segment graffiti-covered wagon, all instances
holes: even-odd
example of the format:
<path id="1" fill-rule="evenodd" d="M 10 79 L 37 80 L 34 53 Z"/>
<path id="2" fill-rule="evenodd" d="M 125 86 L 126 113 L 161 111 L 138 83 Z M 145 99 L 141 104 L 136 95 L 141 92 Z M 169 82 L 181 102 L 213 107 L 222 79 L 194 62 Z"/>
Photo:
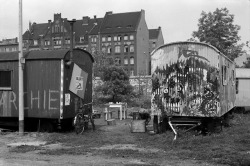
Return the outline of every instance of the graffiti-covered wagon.
<path id="1" fill-rule="evenodd" d="M 52 50 L 32 51 L 24 53 L 25 64 L 23 65 L 24 73 L 24 115 L 25 127 L 37 127 L 44 128 L 47 130 L 51 130 L 59 125 L 68 127 L 72 125 L 72 121 L 78 108 L 79 100 L 81 97 L 86 104 L 92 101 L 92 65 L 94 60 L 90 53 L 86 51 L 78 49 L 73 49 L 72 53 L 69 49 L 64 49 L 62 50 Z M 18 123 L 18 95 L 18 52 L 0 53 L 0 123 L 2 124 L 6 122 L 14 122 Z"/>
<path id="2" fill-rule="evenodd" d="M 207 118 L 212 118 L 221 117 L 229 111 L 235 106 L 235 64 L 218 50 L 214 47 L 205 43 L 193 42 L 177 42 L 164 45 L 158 48 L 152 53 L 151 57 L 152 89 L 152 112 L 154 116 L 158 117 L 158 124 L 162 117 L 171 117 L 168 119 L 197 119 L 197 123 L 201 123 L 202 119 Z M 157 118 L 155 122 L 157 125 Z"/>

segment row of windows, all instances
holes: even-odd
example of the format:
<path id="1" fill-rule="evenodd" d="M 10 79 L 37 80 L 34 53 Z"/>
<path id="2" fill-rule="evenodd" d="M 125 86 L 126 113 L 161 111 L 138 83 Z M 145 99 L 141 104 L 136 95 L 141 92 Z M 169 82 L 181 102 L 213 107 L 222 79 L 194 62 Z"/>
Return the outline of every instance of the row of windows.
<path id="1" fill-rule="evenodd" d="M 57 24 L 54 26 L 52 26 L 52 33 L 64 32 L 68 32 L 67 31 L 64 27 Z"/>
<path id="2" fill-rule="evenodd" d="M 62 40 L 60 39 L 53 39 L 54 46 L 55 45 L 61 45 L 62 44 Z M 50 44 L 50 40 L 45 40 L 44 43 L 45 46 L 49 46 Z M 63 41 L 66 41 L 63 43 L 67 44 L 70 44 L 70 40 L 71 39 L 67 38 Z M 34 45 L 38 45 L 38 44 L 37 40 L 34 40 Z"/>
<path id="3" fill-rule="evenodd" d="M 129 65 L 134 65 L 134 57 L 130 57 L 130 58 L 125 57 L 123 63 L 124 65 L 128 65 L 129 62 L 131 64 Z M 120 65 L 121 65 L 121 58 L 117 57 L 115 59 L 115 64 Z"/>
<path id="4" fill-rule="evenodd" d="M 17 51 L 17 47 L 6 47 L 8 48 L 2 47 L 4 48 L 0 48 L 0 52 L 8 52 Z"/>
<path id="5" fill-rule="evenodd" d="M 124 44 L 123 52 L 126 53 L 131 52 L 129 53 L 134 53 L 135 49 L 134 51 L 134 45 L 129 45 L 131 46 L 125 45 Z M 106 53 L 110 54 L 112 53 L 112 47 L 110 46 L 106 47 L 102 47 L 102 52 L 104 53 L 108 52 Z M 121 53 L 121 46 L 117 45 L 116 47 L 115 45 L 114 52 L 115 53 Z"/>
<path id="6" fill-rule="evenodd" d="M 134 40 L 134 35 L 124 35 L 123 38 L 124 41 L 130 40 Z M 102 42 L 106 42 L 106 41 L 110 42 L 112 39 L 112 37 L 110 36 L 106 36 L 108 37 L 103 36 L 102 38 Z M 122 36 L 120 35 L 116 36 L 113 36 L 113 41 L 121 41 L 122 40 Z"/>

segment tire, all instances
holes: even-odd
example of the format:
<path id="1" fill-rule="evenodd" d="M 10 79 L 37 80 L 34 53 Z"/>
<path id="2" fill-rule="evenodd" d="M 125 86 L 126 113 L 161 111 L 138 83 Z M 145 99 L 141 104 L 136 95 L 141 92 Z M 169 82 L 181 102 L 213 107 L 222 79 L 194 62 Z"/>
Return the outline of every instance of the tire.
<path id="1" fill-rule="evenodd" d="M 76 134 L 82 134 L 85 129 L 83 115 L 82 114 L 78 114 L 75 116 L 74 123 L 74 129 Z"/>

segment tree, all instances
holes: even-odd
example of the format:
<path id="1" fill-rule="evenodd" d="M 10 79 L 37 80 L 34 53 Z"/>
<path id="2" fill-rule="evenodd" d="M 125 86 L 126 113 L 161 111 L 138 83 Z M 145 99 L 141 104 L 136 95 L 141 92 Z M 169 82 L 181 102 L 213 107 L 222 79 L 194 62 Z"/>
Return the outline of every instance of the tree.
<path id="1" fill-rule="evenodd" d="M 100 91 L 105 98 L 106 98 L 106 102 L 118 102 L 125 101 L 127 96 L 128 97 L 131 96 L 133 93 L 133 88 L 130 84 L 129 81 L 129 77 L 122 67 L 116 66 L 111 66 L 104 69 L 102 79 L 104 82 L 104 84 L 98 87 L 96 91 L 100 93 Z"/>
<path id="2" fill-rule="evenodd" d="M 102 77 L 103 73 L 104 70 L 109 66 L 114 64 L 114 61 L 112 57 L 110 56 L 106 56 L 108 55 L 100 51 L 92 51 L 92 54 L 95 60 L 95 62 L 93 66 L 93 70 L 95 78 L 96 77 Z"/>
<path id="3" fill-rule="evenodd" d="M 238 44 L 236 43 L 240 40 L 240 36 L 238 36 L 238 31 L 240 30 L 240 26 L 239 25 L 235 25 L 233 24 L 234 20 L 234 15 L 230 14 L 229 15 L 229 10 L 226 8 L 219 9 L 217 8 L 213 13 L 209 12 L 209 13 L 203 12 L 202 10 L 201 17 L 198 21 L 198 30 L 193 32 L 192 35 L 194 38 L 198 38 L 200 42 L 205 42 L 210 44 L 214 46 L 220 51 L 227 56 L 232 60 L 236 58 L 243 52 L 242 49 L 244 45 L 245 44 Z"/>

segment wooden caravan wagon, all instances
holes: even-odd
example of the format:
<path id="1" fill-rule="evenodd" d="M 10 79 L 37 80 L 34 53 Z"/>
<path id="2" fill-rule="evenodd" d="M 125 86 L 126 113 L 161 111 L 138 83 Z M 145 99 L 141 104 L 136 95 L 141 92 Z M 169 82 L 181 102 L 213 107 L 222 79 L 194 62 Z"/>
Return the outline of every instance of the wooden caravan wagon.
<path id="1" fill-rule="evenodd" d="M 84 103 L 88 103 L 92 101 L 92 67 L 94 60 L 89 52 L 79 49 L 74 49 L 72 52 L 72 63 L 68 63 L 70 59 L 71 52 L 68 48 L 64 50 L 52 50 L 32 51 L 24 53 L 25 63 L 23 67 L 24 69 L 24 117 L 26 127 L 33 126 L 38 126 L 38 124 L 42 127 L 52 130 L 56 123 L 67 126 L 72 125 L 72 120 L 74 117 L 77 110 L 79 98 L 83 99 Z M 18 52 L 11 52 L 7 53 L 0 53 L 0 123 L 9 122 L 14 122 L 18 123 L 18 56 Z"/>
<path id="2" fill-rule="evenodd" d="M 204 43 L 194 42 L 177 42 L 164 45 L 154 50 L 151 56 L 152 90 L 152 112 L 154 116 L 163 117 L 170 117 L 172 119 L 184 119 L 200 119 L 197 123 L 201 123 L 201 119 L 205 118 L 209 118 L 221 117 L 229 111 L 235 106 L 235 64 L 213 46 Z"/>

